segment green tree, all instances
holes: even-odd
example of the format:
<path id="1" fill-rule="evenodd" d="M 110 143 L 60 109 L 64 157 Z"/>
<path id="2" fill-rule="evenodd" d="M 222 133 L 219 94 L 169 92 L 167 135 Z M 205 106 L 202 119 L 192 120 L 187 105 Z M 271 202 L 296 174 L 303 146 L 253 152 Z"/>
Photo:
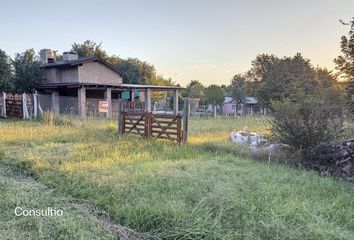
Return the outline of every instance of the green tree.
<path id="1" fill-rule="evenodd" d="M 71 51 L 73 51 L 77 53 L 80 57 L 95 56 L 105 59 L 109 56 L 107 54 L 102 48 L 102 43 L 96 43 L 91 40 L 87 40 L 82 43 L 74 43 L 73 42 Z"/>
<path id="2" fill-rule="evenodd" d="M 204 96 L 204 87 L 200 82 L 196 80 L 192 80 L 187 86 L 184 92 L 183 91 L 183 96 L 187 97 L 198 98 L 203 98 Z"/>
<path id="3" fill-rule="evenodd" d="M 276 64 L 280 60 L 279 58 L 272 54 L 260 54 L 256 56 L 256 58 L 252 61 L 251 65 L 251 69 L 246 73 L 246 77 L 249 81 L 254 82 L 264 82 L 267 75 L 275 63 Z"/>
<path id="4" fill-rule="evenodd" d="M 123 59 L 118 56 L 114 55 L 108 55 L 102 47 L 102 43 L 96 43 L 90 40 L 86 40 L 85 42 L 81 43 L 73 43 L 71 50 L 78 53 L 78 55 L 82 57 L 87 56 L 97 56 L 102 58 L 126 74 L 123 78 L 124 83 L 137 84 L 143 84 L 147 85 L 151 84 L 156 85 L 175 85 L 171 79 L 166 79 L 161 76 L 157 76 L 155 67 L 151 64 L 145 61 L 143 61 L 137 58 L 131 58 Z M 155 94 L 156 96 L 162 94 Z"/>
<path id="5" fill-rule="evenodd" d="M 129 59 L 119 61 L 115 66 L 126 74 L 124 81 L 127 83 L 136 84 L 153 84 L 157 78 L 156 74 L 156 70 L 154 66 L 150 64 L 145 61 L 142 61 L 137 58 L 127 58 Z"/>
<path id="6" fill-rule="evenodd" d="M 204 102 L 208 104 L 213 104 L 214 102 L 217 104 L 222 104 L 224 100 L 225 95 L 225 91 L 221 86 L 215 85 L 211 85 L 207 87 L 206 87 L 204 91 Z"/>
<path id="7" fill-rule="evenodd" d="M 321 68 L 317 67 L 315 70 L 315 80 L 318 86 L 322 87 L 323 88 L 329 88 L 334 86 L 338 84 L 336 77 L 333 73 L 325 68 Z"/>
<path id="8" fill-rule="evenodd" d="M 259 86 L 256 92 L 256 95 L 261 104 L 266 107 L 269 106 L 271 101 L 277 100 L 281 100 L 285 98 L 297 98 L 307 94 L 312 93 L 316 84 L 315 77 L 315 72 L 308 59 L 303 58 L 303 56 L 299 53 L 292 57 L 285 57 L 277 62 L 273 64 L 269 71 L 265 76 L 264 82 Z"/>
<path id="9" fill-rule="evenodd" d="M 343 84 L 346 90 L 347 99 L 350 104 L 350 108 L 354 111 L 354 55 L 354 16 L 349 23 L 345 23 L 342 21 L 343 24 L 352 26 L 349 32 L 349 36 L 342 36 L 340 46 L 342 55 L 338 56 L 334 61 L 336 65 L 336 69 L 338 70 L 345 81 Z"/>
<path id="10" fill-rule="evenodd" d="M 13 84 L 12 79 L 12 73 L 10 61 L 9 57 L 7 56 L 5 52 L 0 49 L 0 92 L 5 91 L 10 91 L 13 86 L 11 85 Z"/>
<path id="11" fill-rule="evenodd" d="M 20 54 L 16 54 L 16 56 L 12 63 L 14 70 L 14 86 L 15 84 L 14 91 L 17 92 L 31 92 L 34 90 L 34 86 L 42 81 L 42 73 L 43 71 L 41 67 L 41 63 L 38 57 L 35 53 L 33 49 L 29 49 L 24 52 Z"/>
<path id="12" fill-rule="evenodd" d="M 234 100 L 238 103 L 242 103 L 244 99 L 246 96 L 246 81 L 247 81 L 244 75 L 240 74 L 236 74 L 232 79 L 229 87 L 230 93 Z"/>

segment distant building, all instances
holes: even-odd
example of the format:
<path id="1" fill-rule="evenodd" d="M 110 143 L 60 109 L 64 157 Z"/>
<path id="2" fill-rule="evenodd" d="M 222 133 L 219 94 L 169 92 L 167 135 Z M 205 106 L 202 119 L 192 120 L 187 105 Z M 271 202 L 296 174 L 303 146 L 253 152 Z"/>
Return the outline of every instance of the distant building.
<path id="1" fill-rule="evenodd" d="M 222 108 L 222 113 L 226 115 L 236 115 L 236 102 L 233 98 L 229 97 L 225 97 Z"/>
<path id="2" fill-rule="evenodd" d="M 252 97 L 245 97 L 242 103 L 237 104 L 237 102 L 231 97 L 225 97 L 222 108 L 222 113 L 226 115 L 237 115 L 250 114 L 255 113 L 256 110 L 259 110 L 258 104 L 258 100 L 256 98 Z"/>

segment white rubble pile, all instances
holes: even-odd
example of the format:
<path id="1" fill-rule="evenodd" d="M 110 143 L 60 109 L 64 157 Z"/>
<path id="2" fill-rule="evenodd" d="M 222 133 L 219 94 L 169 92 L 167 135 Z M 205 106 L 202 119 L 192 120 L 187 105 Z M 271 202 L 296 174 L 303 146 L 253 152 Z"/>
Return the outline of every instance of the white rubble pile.
<path id="1" fill-rule="evenodd" d="M 259 144 L 263 142 L 264 142 L 264 138 L 259 134 L 254 132 L 240 131 L 236 131 L 238 132 L 231 132 L 231 139 L 234 143 L 239 144 L 247 144 L 253 147 L 255 147 Z"/>
<path id="2" fill-rule="evenodd" d="M 268 151 L 275 151 L 289 149 L 289 145 L 279 143 L 275 144 L 270 144 L 261 134 L 253 132 L 243 131 L 238 131 L 236 132 L 231 132 L 230 136 L 232 141 L 236 144 L 244 144 L 248 145 L 253 149 L 262 149 Z"/>

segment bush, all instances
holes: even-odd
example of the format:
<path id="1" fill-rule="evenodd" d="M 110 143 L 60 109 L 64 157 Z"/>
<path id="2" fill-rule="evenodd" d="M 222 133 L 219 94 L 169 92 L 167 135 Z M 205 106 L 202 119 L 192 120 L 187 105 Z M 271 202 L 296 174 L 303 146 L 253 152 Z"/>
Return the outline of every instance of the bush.
<path id="1" fill-rule="evenodd" d="M 334 141 L 341 133 L 343 125 L 342 110 L 340 104 L 330 103 L 322 97 L 314 96 L 309 96 L 296 100 L 286 99 L 282 101 L 277 101 L 272 103 L 272 107 L 274 111 L 274 119 L 271 123 L 271 136 L 273 140 L 281 143 L 288 144 L 294 151 L 298 151 L 301 155 L 303 159 L 308 159 L 313 149 L 321 143 Z"/>

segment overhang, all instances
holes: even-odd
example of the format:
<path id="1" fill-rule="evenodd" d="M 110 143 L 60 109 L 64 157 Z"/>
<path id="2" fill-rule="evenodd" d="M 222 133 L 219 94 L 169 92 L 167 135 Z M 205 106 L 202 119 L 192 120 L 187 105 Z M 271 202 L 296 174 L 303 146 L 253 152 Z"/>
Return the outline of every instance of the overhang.
<path id="1" fill-rule="evenodd" d="M 93 83 L 92 83 L 91 83 L 69 82 L 71 83 L 48 83 L 36 85 L 35 88 L 37 90 L 44 90 L 59 89 L 74 88 L 78 88 L 99 89 L 103 89 L 110 88 L 123 91 L 132 89 L 145 90 L 149 89 L 155 91 L 168 91 L 175 90 L 184 89 L 184 88 L 177 86 L 169 86 L 149 85 L 127 84 L 118 84 L 112 85 Z"/>

